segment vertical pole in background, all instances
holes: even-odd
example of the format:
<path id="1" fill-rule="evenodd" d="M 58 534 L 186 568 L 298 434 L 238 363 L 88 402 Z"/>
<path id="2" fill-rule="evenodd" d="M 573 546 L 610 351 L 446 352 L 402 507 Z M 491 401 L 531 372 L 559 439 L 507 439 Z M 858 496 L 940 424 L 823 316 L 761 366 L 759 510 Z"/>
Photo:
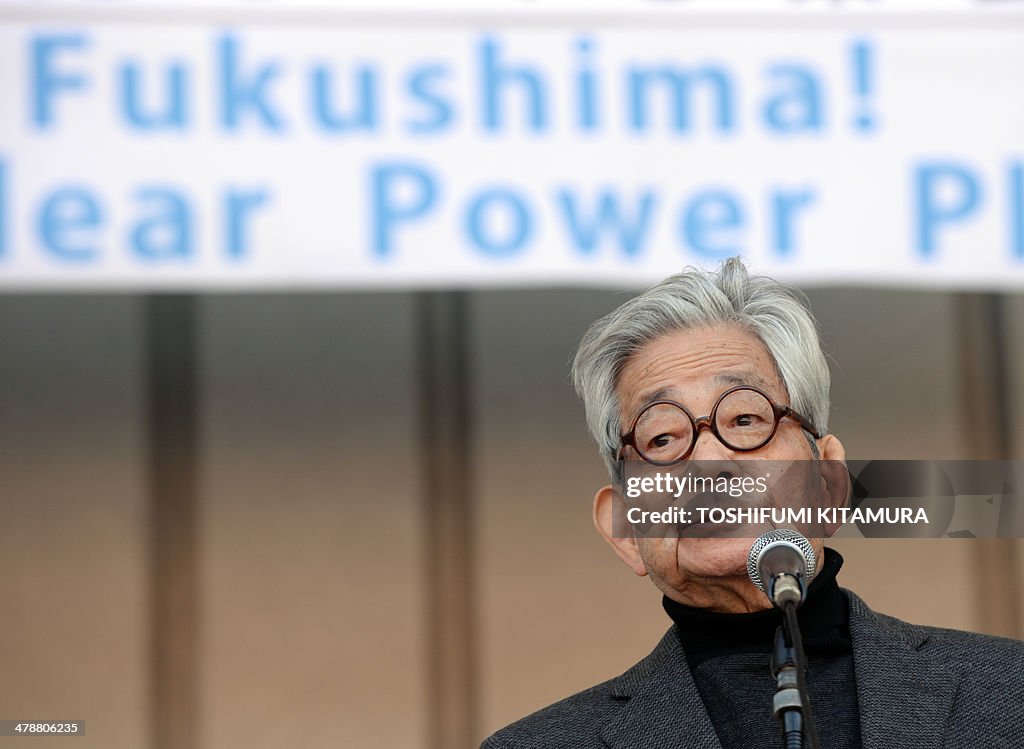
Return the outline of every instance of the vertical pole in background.
<path id="1" fill-rule="evenodd" d="M 1005 302 L 1000 294 L 965 293 L 957 295 L 958 344 L 961 357 L 960 389 L 963 396 L 960 422 L 966 439 L 966 458 L 974 460 L 1009 460 L 1014 457 L 1013 426 L 1010 411 L 1009 363 Z M 1024 637 L 1024 624 L 1021 620 L 1022 595 L 1016 539 L 974 539 L 976 572 L 975 582 L 979 595 L 978 605 L 983 627 L 990 633 L 1017 638 Z"/>
<path id="2" fill-rule="evenodd" d="M 477 713 L 475 672 L 476 640 L 474 627 L 472 517 L 470 461 L 472 456 L 467 328 L 467 294 L 463 292 L 424 292 L 417 298 L 419 390 L 424 498 L 428 633 L 428 711 L 431 749 L 451 749 L 475 746 Z"/>
<path id="3" fill-rule="evenodd" d="M 198 431 L 196 297 L 189 295 L 151 294 L 145 298 L 146 362 L 150 552 L 150 696 L 151 746 L 155 749 L 195 749 L 197 745 L 198 691 L 198 573 L 196 536 L 197 516 L 197 437 Z"/>

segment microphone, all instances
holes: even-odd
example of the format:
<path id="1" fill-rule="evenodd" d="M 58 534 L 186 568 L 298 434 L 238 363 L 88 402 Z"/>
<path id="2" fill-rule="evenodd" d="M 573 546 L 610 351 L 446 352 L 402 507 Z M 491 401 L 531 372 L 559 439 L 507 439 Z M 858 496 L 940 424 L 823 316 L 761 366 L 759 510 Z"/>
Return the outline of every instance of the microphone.
<path id="1" fill-rule="evenodd" d="M 790 529 L 776 529 L 763 534 L 755 540 L 748 555 L 747 568 L 748 574 L 753 584 L 765 593 L 774 606 L 784 609 L 788 602 L 798 606 L 805 600 L 807 585 L 816 572 L 816 556 L 810 543 L 802 534 Z"/>

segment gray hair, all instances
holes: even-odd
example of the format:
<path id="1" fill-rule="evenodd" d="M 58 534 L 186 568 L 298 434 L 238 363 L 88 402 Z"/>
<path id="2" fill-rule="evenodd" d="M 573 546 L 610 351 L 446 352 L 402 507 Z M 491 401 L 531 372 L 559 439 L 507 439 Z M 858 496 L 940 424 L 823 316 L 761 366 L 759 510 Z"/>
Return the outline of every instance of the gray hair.
<path id="1" fill-rule="evenodd" d="M 616 389 L 618 378 L 629 359 L 644 345 L 671 332 L 715 324 L 734 324 L 756 336 L 768 350 L 794 409 L 810 421 L 819 434 L 826 435 L 829 410 L 830 373 L 821 346 L 817 325 L 807 308 L 806 296 L 797 290 L 765 276 L 750 276 L 738 256 L 724 261 L 717 273 L 691 268 L 669 277 L 591 325 L 584 335 L 573 360 L 572 373 L 576 391 L 584 402 L 588 427 L 613 480 L 619 480 L 617 456 L 620 444 L 620 415 Z"/>

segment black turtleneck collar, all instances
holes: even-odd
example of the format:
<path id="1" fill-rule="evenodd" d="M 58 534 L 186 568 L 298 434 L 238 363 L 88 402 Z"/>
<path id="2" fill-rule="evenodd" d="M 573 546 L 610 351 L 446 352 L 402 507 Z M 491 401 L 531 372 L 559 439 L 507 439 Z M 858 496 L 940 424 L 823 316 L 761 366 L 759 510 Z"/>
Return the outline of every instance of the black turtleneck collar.
<path id="1" fill-rule="evenodd" d="M 691 669 L 710 658 L 744 652 L 771 652 L 775 630 L 782 622 L 781 612 L 774 608 L 758 612 L 741 614 L 718 613 L 684 605 L 663 596 L 663 607 L 673 621 Z M 848 623 L 848 603 L 835 578 L 844 561 L 834 549 L 826 548 L 822 567 L 809 586 L 807 599 L 797 612 L 805 649 L 809 657 L 837 655 L 852 652 Z"/>

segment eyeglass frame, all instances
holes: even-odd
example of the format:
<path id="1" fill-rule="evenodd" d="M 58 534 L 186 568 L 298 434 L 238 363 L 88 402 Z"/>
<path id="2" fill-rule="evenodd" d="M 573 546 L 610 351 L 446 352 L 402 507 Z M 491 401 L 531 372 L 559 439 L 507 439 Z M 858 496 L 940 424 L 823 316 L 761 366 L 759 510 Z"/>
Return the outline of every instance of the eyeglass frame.
<path id="1" fill-rule="evenodd" d="M 617 458 L 618 462 L 624 460 L 624 451 L 627 446 L 632 447 L 639 457 L 649 464 L 661 467 L 668 467 L 676 465 L 684 461 L 689 457 L 696 445 L 702 428 L 707 427 L 719 442 L 727 448 L 736 452 L 751 452 L 766 446 L 774 437 L 783 418 L 790 417 L 815 438 L 820 440 L 823 436 L 813 427 L 808 419 L 797 412 L 792 407 L 781 405 L 761 389 L 751 385 L 736 385 L 726 390 L 718 396 L 709 415 L 695 418 L 685 406 L 670 399 L 659 399 L 644 405 L 638 412 L 632 421 L 630 431 L 620 436 L 620 447 Z M 734 447 L 725 441 L 718 431 L 716 424 L 717 411 L 722 401 L 730 394 L 741 390 L 752 391 L 762 396 L 772 408 L 774 416 L 774 423 L 768 436 L 758 445 L 749 447 Z M 639 420 L 649 409 L 662 404 L 675 406 L 684 412 L 691 421 L 692 429 L 691 443 L 681 457 L 668 461 L 657 461 L 648 459 L 635 443 L 636 430 Z"/>

